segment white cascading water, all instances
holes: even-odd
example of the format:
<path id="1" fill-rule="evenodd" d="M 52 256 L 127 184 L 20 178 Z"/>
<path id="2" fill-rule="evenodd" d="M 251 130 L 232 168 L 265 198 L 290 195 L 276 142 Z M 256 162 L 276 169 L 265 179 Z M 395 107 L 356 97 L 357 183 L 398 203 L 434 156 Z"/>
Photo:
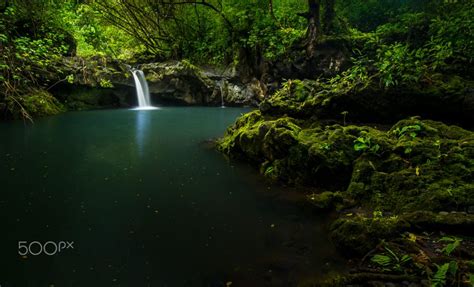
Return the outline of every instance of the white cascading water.
<path id="1" fill-rule="evenodd" d="M 222 81 L 220 83 L 220 87 L 221 103 L 221 108 L 225 108 L 224 95 L 224 83 L 226 82 Z"/>
<path id="2" fill-rule="evenodd" d="M 134 70 L 130 71 L 132 72 L 134 79 L 136 88 L 138 103 L 139 106 L 138 109 L 155 109 L 151 105 L 149 91 L 148 85 L 144 75 L 143 71 L 139 70 Z"/>

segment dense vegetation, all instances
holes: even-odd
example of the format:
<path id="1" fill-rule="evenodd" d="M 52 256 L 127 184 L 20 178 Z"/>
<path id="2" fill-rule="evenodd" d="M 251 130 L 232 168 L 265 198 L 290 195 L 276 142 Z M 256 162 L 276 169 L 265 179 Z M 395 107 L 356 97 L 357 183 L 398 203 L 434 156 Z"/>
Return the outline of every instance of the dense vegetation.
<path id="1" fill-rule="evenodd" d="M 4 2 L 0 8 L 0 35 L 2 94 L 2 110 L 14 116 L 42 115 L 61 110 L 60 104 L 36 91 L 49 88 L 60 80 L 74 80 L 63 62 L 64 57 L 104 57 L 121 60 L 129 63 L 173 59 L 187 59 L 196 64 L 234 65 L 265 81 L 265 64 L 313 57 L 318 43 L 333 43 L 334 47 L 343 46 L 351 64 L 351 68 L 322 84 L 336 92 L 344 92 L 376 85 L 389 89 L 394 86 L 442 86 L 448 83 L 450 88 L 460 82 L 454 76 L 465 77 L 461 81 L 471 81 L 472 39 L 472 4 L 455 1 L 315 1 L 292 1 L 288 0 L 250 1 L 221 0 L 209 1 L 141 1 L 137 0 L 119 1 L 106 0 L 96 1 L 49 1 L 19 0 Z M 319 74 L 310 72 L 303 77 L 318 78 Z M 32 107 L 43 102 L 43 108 Z M 278 81 L 289 76 L 284 74 Z"/>
<path id="2" fill-rule="evenodd" d="M 180 69 L 206 85 L 209 79 L 199 71 L 199 65 L 235 69 L 244 83 L 259 82 L 263 96 L 259 109 L 240 118 L 218 143 L 218 148 L 232 158 L 240 158 L 254 163 L 266 177 L 288 184 L 315 187 L 325 192 L 307 193 L 307 201 L 319 211 L 338 210 L 341 217 L 330 227 L 333 240 L 348 255 L 358 257 L 360 272 L 347 276 L 327 279 L 328 286 L 365 282 L 430 282 L 432 286 L 473 286 L 474 258 L 472 241 L 474 202 L 474 154 L 473 113 L 474 2 L 458 0 L 352 0 L 348 1 L 328 0 L 195 0 L 132 0 L 64 1 L 15 0 L 0 2 L 0 109 L 3 118 L 27 118 L 56 114 L 68 109 L 93 108 L 97 101 L 72 104 L 67 98 L 53 96 L 50 91 L 59 85 L 93 85 L 111 89 L 116 78 L 127 78 L 121 66 L 180 60 Z M 150 78 L 161 80 L 163 76 L 152 72 L 158 68 L 149 64 Z"/>

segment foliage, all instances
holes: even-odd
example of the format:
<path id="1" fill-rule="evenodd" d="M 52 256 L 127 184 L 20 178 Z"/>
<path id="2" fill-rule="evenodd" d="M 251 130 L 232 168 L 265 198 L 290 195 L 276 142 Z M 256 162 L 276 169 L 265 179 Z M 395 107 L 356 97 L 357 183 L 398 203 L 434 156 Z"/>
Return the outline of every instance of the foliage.
<path id="1" fill-rule="evenodd" d="M 137 43 L 133 37 L 130 37 L 121 30 L 112 25 L 109 25 L 103 21 L 100 12 L 95 5 L 83 3 L 78 4 L 74 1 L 66 1 L 56 7 L 57 13 L 57 21 L 61 27 L 73 35 L 77 43 L 77 55 L 84 57 L 99 55 L 111 55 L 120 59 L 127 60 L 140 53 L 144 53 L 144 48 Z"/>
<path id="2" fill-rule="evenodd" d="M 349 28 L 349 38 L 352 42 L 353 52 L 352 65 L 349 69 L 327 81 L 324 85 L 335 93 L 344 93 L 360 91 L 369 87 L 381 87 L 385 89 L 422 87 L 428 85 L 444 85 L 444 75 L 454 73 L 469 79 L 473 73 L 472 67 L 474 35 L 467 32 L 474 30 L 474 23 L 469 18 L 474 12 L 474 5 L 470 3 L 442 3 L 438 1 L 423 1 L 427 3 L 414 8 L 408 9 L 406 3 L 391 11 L 391 16 L 387 18 L 379 25 L 374 26 L 366 32 L 353 28 Z M 368 9 L 374 7 L 374 1 L 368 1 L 363 4 L 358 1 L 352 1 L 347 7 L 354 7 L 355 2 Z"/>
<path id="3" fill-rule="evenodd" d="M 354 140 L 354 150 L 357 151 L 361 151 L 365 152 L 368 151 L 368 152 L 376 154 L 379 150 L 380 149 L 380 145 L 372 143 L 370 136 L 364 136 L 364 135 L 359 137 Z"/>
<path id="4" fill-rule="evenodd" d="M 245 1 L 236 2 L 226 11 L 232 16 L 231 20 L 235 23 L 234 27 L 236 36 L 236 40 L 242 47 L 250 49 L 263 50 L 263 55 L 266 59 L 273 60 L 288 54 L 289 50 L 304 37 L 305 31 L 305 23 L 301 18 L 296 15 L 299 9 L 304 10 L 304 6 L 298 5 L 289 5 L 289 1 L 275 1 L 274 6 L 276 13 L 272 15 L 268 10 L 268 5 L 265 0 L 259 5 L 255 5 L 254 3 Z"/>
<path id="5" fill-rule="evenodd" d="M 433 276 L 431 280 L 431 286 L 434 287 L 439 287 L 446 286 L 448 276 L 450 276 L 454 277 L 456 274 L 458 270 L 458 263 L 455 261 L 451 261 L 451 262 L 440 265 L 434 264 L 437 268 L 437 270 Z"/>
<path id="6" fill-rule="evenodd" d="M 303 55 L 308 23 L 308 2 L 291 0 L 267 0 L 263 1 L 243 0 L 174 1 L 128 0 L 120 1 L 108 0 L 90 1 L 56 0 L 48 1 L 16 0 L 10 1 L 4 12 L 0 13 L 0 75 L 2 95 L 0 102 L 5 103 L 7 97 L 29 94 L 31 87 L 47 89 L 57 81 L 64 81 L 62 58 L 72 56 L 88 57 L 105 56 L 133 63 L 148 60 L 187 59 L 194 63 L 227 65 L 232 64 L 258 69 L 267 61 L 276 62 L 299 59 Z M 317 96 L 325 96 L 353 94 L 363 91 L 388 91 L 396 89 L 419 89 L 429 86 L 450 86 L 451 75 L 460 75 L 462 80 L 472 80 L 474 51 L 473 20 L 474 4 L 464 1 L 423 0 L 419 1 L 375 0 L 336 1 L 335 12 L 330 9 L 332 1 L 321 1 L 322 30 L 329 35 L 318 39 L 343 39 L 352 50 L 351 66 L 335 76 L 319 79 L 316 86 Z M 297 91 L 302 106 L 313 98 Z M 334 29 L 329 23 L 331 18 L 338 19 Z M 264 76 L 258 70 L 255 76 Z"/>
<path id="7" fill-rule="evenodd" d="M 22 115 L 29 118 L 29 113 L 36 114 L 46 114 L 55 113 L 55 109 L 51 110 L 47 107 L 54 106 L 49 97 L 37 96 L 30 99 L 24 97 L 31 95 L 41 95 L 35 91 L 36 87 L 42 85 L 47 85 L 47 79 L 59 71 L 58 64 L 62 57 L 73 49 L 73 44 L 70 40 L 70 35 L 58 27 L 54 21 L 50 4 L 25 1 L 16 1 L 14 5 L 7 7 L 5 12 L 0 15 L 0 27 L 8 28 L 0 36 L 1 43 L 0 48 L 1 55 L 0 62 L 0 76 L 2 80 L 0 85 L 2 96 L 0 100 L 8 103 L 7 107 L 13 115 Z"/>
<path id="8" fill-rule="evenodd" d="M 34 90 L 29 93 L 21 96 L 10 96 L 6 99 L 8 107 L 12 114 L 14 118 L 26 118 L 30 119 L 33 117 L 39 117 L 58 114 L 64 111 L 64 107 L 59 101 L 46 91 L 38 90 Z"/>
<path id="9" fill-rule="evenodd" d="M 396 253 L 389 248 L 390 247 L 385 246 L 384 249 L 386 252 L 383 254 L 378 254 L 374 255 L 371 259 L 372 262 L 375 263 L 381 267 L 385 270 L 390 271 L 395 271 L 399 272 L 403 271 L 403 269 L 412 259 L 409 255 L 405 254 L 401 256 L 396 254 Z"/>
<path id="10" fill-rule="evenodd" d="M 421 0 L 417 1 L 401 0 L 396 1 L 390 0 L 349 0 L 337 2 L 337 9 L 340 14 L 344 16 L 349 24 L 363 31 L 370 31 L 375 29 L 379 26 L 391 21 L 401 14 L 430 10 L 433 6 L 437 6 L 443 3 L 443 0 Z"/>
<path id="11" fill-rule="evenodd" d="M 103 19 L 139 42 L 156 58 L 186 58 L 198 63 L 223 63 L 235 60 L 239 61 L 241 49 L 256 53 L 262 53 L 266 59 L 275 59 L 288 53 L 295 43 L 301 40 L 305 33 L 306 21 L 296 13 L 306 10 L 306 4 L 294 1 L 285 0 L 265 1 L 252 1 L 222 0 L 177 2 L 169 1 L 143 1 L 138 5 L 136 0 L 119 1 L 99 0 L 94 7 L 100 11 Z"/>
<path id="12" fill-rule="evenodd" d="M 445 253 L 445 254 L 449 256 L 455 249 L 459 247 L 462 241 L 462 239 L 455 237 L 443 237 L 438 241 L 442 242 L 446 242 L 448 243 L 441 251 Z"/>
<path id="13" fill-rule="evenodd" d="M 100 87 L 107 88 L 112 88 L 114 87 L 112 83 L 111 84 L 110 80 L 105 79 L 101 79 L 99 83 Z"/>
<path id="14" fill-rule="evenodd" d="M 410 125 L 402 127 L 403 128 L 398 127 L 394 130 L 392 131 L 400 138 L 401 138 L 406 135 L 407 135 L 412 138 L 415 138 L 421 130 L 422 129 L 420 125 L 418 124 L 414 124 L 416 125 Z"/>

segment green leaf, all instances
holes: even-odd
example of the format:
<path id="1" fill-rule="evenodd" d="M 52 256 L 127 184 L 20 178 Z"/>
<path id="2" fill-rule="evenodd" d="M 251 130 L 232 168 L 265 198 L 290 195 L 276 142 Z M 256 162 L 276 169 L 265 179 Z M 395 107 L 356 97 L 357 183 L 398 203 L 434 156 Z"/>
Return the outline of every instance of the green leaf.
<path id="1" fill-rule="evenodd" d="M 400 264 L 403 264 L 408 262 L 412 259 L 411 256 L 407 255 L 403 255 L 400 261 Z"/>
<path id="2" fill-rule="evenodd" d="M 449 270 L 448 270 L 451 275 L 454 276 L 455 276 L 458 270 L 458 263 L 455 261 L 451 261 L 449 264 Z"/>
<path id="3" fill-rule="evenodd" d="M 374 255 L 371 259 L 371 261 L 381 266 L 386 267 L 390 265 L 392 261 L 392 260 L 389 256 L 378 254 L 376 255 Z"/>
<path id="4" fill-rule="evenodd" d="M 437 265 L 437 270 L 433 277 L 431 281 L 431 286 L 434 287 L 440 287 L 445 285 L 446 281 L 446 275 L 449 269 L 450 263 L 446 263 L 442 265 L 441 266 Z"/>

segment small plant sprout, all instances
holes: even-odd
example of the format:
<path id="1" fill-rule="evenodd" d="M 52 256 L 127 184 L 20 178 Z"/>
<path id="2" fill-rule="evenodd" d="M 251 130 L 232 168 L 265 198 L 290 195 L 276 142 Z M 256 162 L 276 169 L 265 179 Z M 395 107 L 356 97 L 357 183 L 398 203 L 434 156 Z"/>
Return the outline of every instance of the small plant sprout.
<path id="1" fill-rule="evenodd" d="M 369 152 L 375 154 L 379 151 L 380 147 L 378 144 L 374 144 L 371 142 L 371 138 L 368 136 L 359 136 L 358 138 L 354 140 L 354 150 L 357 151 Z"/>
<path id="2" fill-rule="evenodd" d="M 341 115 L 343 115 L 343 123 L 345 127 L 346 125 L 346 118 L 349 113 L 348 111 L 345 111 L 341 112 Z"/>
<path id="3" fill-rule="evenodd" d="M 382 211 L 376 210 L 377 211 L 373 211 L 373 219 L 379 219 L 383 218 L 383 215 Z"/>

